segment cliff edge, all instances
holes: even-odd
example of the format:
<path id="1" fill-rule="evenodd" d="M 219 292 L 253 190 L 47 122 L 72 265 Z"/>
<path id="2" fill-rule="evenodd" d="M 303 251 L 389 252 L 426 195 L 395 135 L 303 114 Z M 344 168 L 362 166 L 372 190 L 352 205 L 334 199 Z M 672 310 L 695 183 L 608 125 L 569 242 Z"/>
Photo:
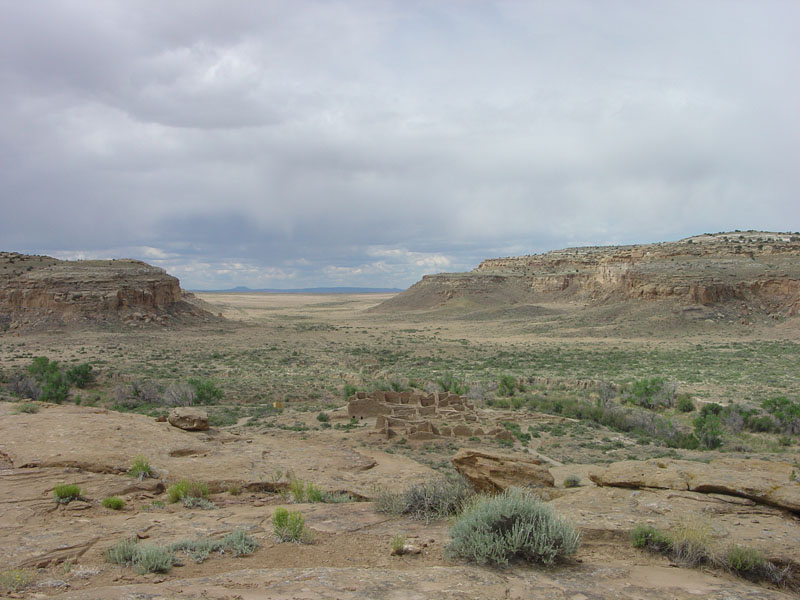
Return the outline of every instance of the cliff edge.
<path id="1" fill-rule="evenodd" d="M 456 308 L 477 308 L 502 305 L 556 302 L 578 302 L 595 305 L 634 300 L 647 301 L 671 300 L 684 305 L 711 305 L 737 300 L 754 305 L 762 312 L 790 316 L 800 312 L 800 234 L 751 231 L 699 235 L 678 241 L 641 245 L 568 248 L 542 254 L 484 260 L 476 269 L 465 273 L 445 273 L 427 276 L 406 291 L 384 302 L 373 309 L 378 312 Z"/>
<path id="2" fill-rule="evenodd" d="M 213 315 L 195 303 L 192 296 L 181 289 L 178 280 L 161 269 L 140 261 L 130 259 L 66 261 L 46 256 L 27 255 L 11 252 L 0 252 L 0 331 L 72 323 L 125 323 L 131 326 L 160 325 L 213 319 Z"/>

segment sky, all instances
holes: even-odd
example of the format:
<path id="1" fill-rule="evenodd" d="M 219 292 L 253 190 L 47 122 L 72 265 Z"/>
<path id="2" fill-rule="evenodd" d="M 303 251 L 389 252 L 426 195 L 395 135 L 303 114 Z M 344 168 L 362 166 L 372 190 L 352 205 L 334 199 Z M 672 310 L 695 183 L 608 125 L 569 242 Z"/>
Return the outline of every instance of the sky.
<path id="1" fill-rule="evenodd" d="M 484 258 L 537 253 L 570 246 L 670 241 L 701 233 L 739 229 L 800 230 L 800 1 L 630 0 L 339 0 L 135 0 L 0 0 L 0 249 L 65 258 L 137 258 L 167 269 L 188 289 L 289 288 L 324 286 L 408 287 L 427 273 L 471 270 Z"/>

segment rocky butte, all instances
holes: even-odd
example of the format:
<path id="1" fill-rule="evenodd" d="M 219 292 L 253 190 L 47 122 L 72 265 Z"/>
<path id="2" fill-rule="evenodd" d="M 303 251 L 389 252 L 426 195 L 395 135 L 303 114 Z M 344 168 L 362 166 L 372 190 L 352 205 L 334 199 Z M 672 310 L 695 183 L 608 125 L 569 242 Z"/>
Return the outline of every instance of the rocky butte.
<path id="1" fill-rule="evenodd" d="M 23 328 L 69 323 L 125 322 L 131 325 L 166 324 L 172 321 L 207 319 L 212 317 L 193 296 L 180 288 L 179 280 L 161 269 L 140 261 L 130 259 L 65 261 L 46 256 L 25 255 L 11 252 L 0 252 L 0 330 Z"/>
<path id="2" fill-rule="evenodd" d="M 673 301 L 686 306 L 709 305 L 734 301 L 768 314 L 790 316 L 800 311 L 800 233 L 783 233 L 752 231 L 704 234 L 672 242 L 638 245 L 569 248 L 540 254 L 484 260 L 476 269 L 465 273 L 445 273 L 427 276 L 407 290 L 376 307 L 375 311 L 413 310 L 556 302 L 578 302 L 595 305 L 627 301 Z"/>

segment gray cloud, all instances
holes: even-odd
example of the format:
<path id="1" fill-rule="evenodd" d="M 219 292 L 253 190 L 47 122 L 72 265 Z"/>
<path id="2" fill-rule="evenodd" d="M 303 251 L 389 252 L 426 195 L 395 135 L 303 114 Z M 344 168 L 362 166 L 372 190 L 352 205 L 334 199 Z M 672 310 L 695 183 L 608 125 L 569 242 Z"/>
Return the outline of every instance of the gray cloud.
<path id="1" fill-rule="evenodd" d="M 573 244 L 657 241 L 730 228 L 800 229 L 797 158 L 800 154 L 800 82 L 794 74 L 800 59 L 800 7 L 794 2 L 479 2 L 322 1 L 278 2 L 145 1 L 79 0 L 54 3 L 2 2 L 0 45 L 0 245 L 6 249 L 71 256 L 134 256 L 169 268 L 188 287 L 350 285 L 408 286 L 424 273 L 473 268 L 482 257 L 541 251 Z"/>

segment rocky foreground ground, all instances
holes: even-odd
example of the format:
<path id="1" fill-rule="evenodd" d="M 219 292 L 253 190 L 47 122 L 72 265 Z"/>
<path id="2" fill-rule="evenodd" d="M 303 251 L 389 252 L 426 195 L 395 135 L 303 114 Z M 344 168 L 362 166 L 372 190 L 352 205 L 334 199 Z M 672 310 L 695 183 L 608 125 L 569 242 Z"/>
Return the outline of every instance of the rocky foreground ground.
<path id="1" fill-rule="evenodd" d="M 792 477 L 792 465 L 774 462 L 731 460 L 708 464 L 674 460 L 628 461 L 608 466 L 548 466 L 556 485 L 544 490 L 554 508 L 581 528 L 584 542 L 576 557 L 552 567 L 517 565 L 502 571 L 444 559 L 443 550 L 448 541 L 448 521 L 425 523 L 377 512 L 371 500 L 381 488 L 399 490 L 439 474 L 413 460 L 371 448 L 369 432 L 256 430 L 247 427 L 189 432 L 148 417 L 89 407 L 44 405 L 35 413 L 17 413 L 17 403 L 0 403 L 0 559 L 5 567 L 33 573 L 31 583 L 17 594 L 23 597 L 84 598 L 566 598 L 791 598 L 792 590 L 746 581 L 720 570 L 687 569 L 671 563 L 668 559 L 632 548 L 626 536 L 638 522 L 665 529 L 691 518 L 702 518 L 712 526 L 716 543 L 752 545 L 783 566 L 800 564 L 800 485 Z M 106 563 L 103 550 L 131 535 L 159 545 L 202 536 L 220 537 L 239 527 L 257 539 L 260 548 L 247 557 L 213 556 L 200 565 L 187 560 L 166 574 L 137 575 L 132 569 Z M 278 505 L 302 511 L 316 539 L 312 545 L 274 542 L 270 517 Z M 209 483 L 215 508 L 208 511 L 165 502 L 164 486 L 184 477 Z M 288 472 L 329 492 L 347 492 L 360 501 L 340 504 L 292 504 L 285 493 Z M 73 482 L 83 489 L 86 500 L 60 504 L 53 502 L 53 486 Z M 136 455 L 145 455 L 159 478 L 138 480 L 125 475 Z M 390 539 L 400 533 L 423 550 L 419 555 L 390 556 Z M 127 500 L 121 512 L 103 508 L 99 500 L 112 494 Z M 582 473 L 583 484 L 572 489 L 560 487 L 565 475 Z M 503 473 L 502 454 L 484 474 L 497 478 Z"/>

